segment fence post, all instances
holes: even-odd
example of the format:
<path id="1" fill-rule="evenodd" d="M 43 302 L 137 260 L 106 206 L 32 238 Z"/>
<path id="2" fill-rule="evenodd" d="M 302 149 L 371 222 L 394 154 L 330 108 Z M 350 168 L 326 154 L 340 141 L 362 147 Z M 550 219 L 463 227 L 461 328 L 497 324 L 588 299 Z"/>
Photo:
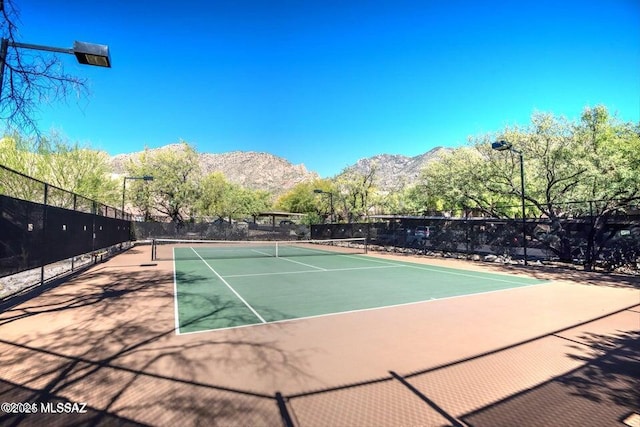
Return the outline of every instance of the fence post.
<path id="1" fill-rule="evenodd" d="M 43 251 L 41 261 L 41 276 L 40 285 L 44 284 L 45 276 L 44 272 L 45 270 L 47 251 L 48 247 L 47 230 L 47 217 L 48 197 L 48 193 L 49 185 L 46 183 L 44 183 L 43 211 L 42 226 L 42 232 L 43 240 L 42 245 Z"/>
<path id="2" fill-rule="evenodd" d="M 465 235 L 466 255 L 466 259 L 469 259 L 470 254 L 469 243 L 469 237 L 468 216 L 468 211 L 466 207 L 464 208 L 465 218 Z"/>
<path id="3" fill-rule="evenodd" d="M 91 245 L 93 253 L 96 249 L 95 247 L 96 235 L 96 227 L 97 207 L 97 203 L 96 201 L 92 201 L 92 243 Z"/>
<path id="4" fill-rule="evenodd" d="M 591 200 L 589 201 L 590 223 L 590 230 L 588 235 L 591 241 L 590 243 L 588 242 L 589 251 L 588 258 L 589 256 L 588 262 L 595 265 L 595 254 L 596 234 L 594 218 L 593 211 L 593 201 Z"/>

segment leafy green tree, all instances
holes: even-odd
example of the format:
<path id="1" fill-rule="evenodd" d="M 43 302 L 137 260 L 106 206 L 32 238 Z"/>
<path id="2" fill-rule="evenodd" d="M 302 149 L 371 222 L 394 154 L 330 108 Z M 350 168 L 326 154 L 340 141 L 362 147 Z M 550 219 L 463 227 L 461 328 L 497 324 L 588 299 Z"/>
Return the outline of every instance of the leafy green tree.
<path id="1" fill-rule="evenodd" d="M 633 125 L 620 122 L 609 115 L 605 107 L 600 106 L 593 108 L 586 108 L 579 123 L 544 113 L 535 113 L 528 128 L 506 128 L 496 134 L 471 138 L 468 146 L 462 147 L 442 156 L 439 162 L 431 162 L 422 174 L 423 183 L 443 197 L 445 209 L 452 209 L 469 207 L 480 210 L 491 216 L 515 219 L 520 213 L 521 188 L 519 156 L 512 152 L 499 152 L 491 149 L 491 142 L 498 139 L 510 141 L 523 153 L 525 176 L 525 199 L 527 206 L 527 216 L 549 218 L 559 240 L 549 247 L 563 260 L 571 260 L 569 235 L 561 220 L 578 213 L 575 205 L 567 202 L 582 200 L 600 200 L 597 211 L 590 207 L 596 222 L 640 197 L 640 175 L 637 170 L 640 147 L 638 134 Z M 594 253 L 593 236 L 590 235 L 588 253 Z"/>
<path id="2" fill-rule="evenodd" d="M 248 216 L 256 217 L 259 214 L 268 210 L 272 207 L 272 196 L 268 191 L 260 190 L 254 190 L 238 187 L 235 199 L 238 206 L 233 216 L 234 218 L 239 219 Z"/>
<path id="3" fill-rule="evenodd" d="M 198 156 L 194 148 L 183 141 L 179 146 L 171 146 L 157 150 L 146 149 L 137 160 L 131 161 L 126 167 L 127 176 L 153 176 L 153 181 L 132 181 L 127 183 L 127 190 L 128 199 L 136 209 L 143 213 L 147 217 L 156 212 L 169 217 L 174 222 L 181 223 L 194 216 L 196 201 L 199 195 L 199 188 L 201 175 L 198 160 Z"/>
<path id="4" fill-rule="evenodd" d="M 442 200 L 435 196 L 427 186 L 421 183 L 409 185 L 397 191 L 385 192 L 386 193 L 378 192 L 373 202 L 379 214 L 412 215 L 433 215 L 442 210 Z"/>
<path id="5" fill-rule="evenodd" d="M 408 198 L 417 212 L 429 215 L 436 215 L 448 212 L 454 215 L 460 215 L 472 205 L 481 207 L 486 214 L 501 199 L 481 188 L 478 184 L 483 182 L 486 165 L 486 161 L 473 147 L 462 147 L 455 150 L 444 151 L 439 154 L 438 160 L 429 163 L 422 172 L 419 182 L 409 190 Z"/>
<path id="6" fill-rule="evenodd" d="M 434 215 L 444 210 L 444 200 L 429 187 L 420 183 L 417 183 L 405 189 L 403 195 L 405 209 L 407 213 L 426 215 Z"/>
<path id="7" fill-rule="evenodd" d="M 38 170 L 38 156 L 32 151 L 33 147 L 32 142 L 15 133 L 10 135 L 5 135 L 0 141 L 0 164 L 14 170 L 35 178 L 39 178 L 40 174 Z M 0 169 L 0 193 L 17 198 L 42 203 L 44 200 L 44 189 L 43 185 L 28 179 L 4 170 Z"/>
<path id="8" fill-rule="evenodd" d="M 275 204 L 276 208 L 288 212 L 302 213 L 307 214 L 306 222 L 315 223 L 321 222 L 323 218 L 331 214 L 330 198 L 324 194 L 317 194 L 313 190 L 321 190 L 327 193 L 335 193 L 331 180 L 321 179 L 316 180 L 306 181 L 298 184 L 278 199 Z"/>
<path id="9" fill-rule="evenodd" d="M 235 184 L 229 183 L 221 172 L 215 172 L 206 176 L 201 182 L 199 198 L 196 203 L 197 211 L 201 214 L 207 216 L 215 216 L 222 219 L 237 219 L 242 218 L 248 215 L 252 216 L 256 216 L 270 207 L 270 194 L 265 191 L 247 189 Z"/>
<path id="10" fill-rule="evenodd" d="M 58 133 L 51 133 L 49 137 L 40 139 L 40 143 L 38 149 L 41 175 L 45 177 L 47 182 L 55 186 L 114 207 L 118 206 L 119 194 L 118 182 L 110 178 L 109 155 L 105 152 L 79 146 L 77 143 L 71 144 Z"/>
<path id="11" fill-rule="evenodd" d="M 597 245 L 597 242 L 605 242 L 614 236 L 614 232 L 601 226 L 613 215 L 625 212 L 632 204 L 640 199 L 640 135 L 638 127 L 630 123 L 623 123 L 610 116 L 606 108 L 602 106 L 585 109 L 575 132 L 576 138 L 584 148 L 581 159 L 585 176 L 576 187 L 575 192 L 582 200 L 597 200 L 584 208 L 583 212 L 588 214 L 594 220 L 587 239 L 586 254 L 587 260 L 586 265 L 591 266 L 603 250 L 603 245 Z"/>
<path id="12" fill-rule="evenodd" d="M 336 178 L 335 185 L 337 196 L 337 204 L 340 217 L 346 218 L 348 222 L 352 222 L 360 220 L 367 217 L 373 205 L 376 195 L 375 181 L 378 168 L 376 163 L 372 163 L 365 170 L 359 171 L 355 169 L 346 169 Z"/>
<path id="13" fill-rule="evenodd" d="M 5 136 L 0 142 L 0 164 L 67 191 L 113 206 L 117 206 L 118 194 L 117 183 L 110 178 L 109 156 L 103 152 L 80 146 L 76 143 L 71 143 L 59 134 L 53 133 L 38 139 L 28 139 L 16 134 Z M 20 198 L 39 202 L 43 202 L 43 185 L 14 175 L 6 184 L 2 183 L 4 194 L 10 194 Z M 70 194 L 52 190 L 49 195 L 48 203 L 67 208 L 73 207 L 74 200 Z M 8 174 L 4 174 L 6 179 L 10 179 Z"/>

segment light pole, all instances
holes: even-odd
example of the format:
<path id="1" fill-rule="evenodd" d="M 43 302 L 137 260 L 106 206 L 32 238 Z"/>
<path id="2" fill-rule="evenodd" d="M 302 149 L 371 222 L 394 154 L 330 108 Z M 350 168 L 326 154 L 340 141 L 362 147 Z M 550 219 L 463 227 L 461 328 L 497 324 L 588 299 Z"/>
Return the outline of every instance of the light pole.
<path id="1" fill-rule="evenodd" d="M 15 42 L 2 37 L 0 45 L 0 96 L 3 85 L 3 78 L 7 53 L 9 47 L 53 52 L 58 53 L 71 54 L 75 55 L 79 63 L 89 65 L 111 68 L 111 63 L 108 46 L 90 43 L 75 41 L 72 48 L 63 48 Z"/>
<path id="2" fill-rule="evenodd" d="M 124 217 L 125 209 L 124 211 L 125 201 L 126 181 L 129 180 L 137 180 L 152 181 L 154 180 L 153 176 L 149 176 L 145 175 L 146 176 L 136 177 L 124 177 L 123 182 L 122 203 L 121 211 L 124 219 Z"/>
<path id="3" fill-rule="evenodd" d="M 526 221 L 525 194 L 524 171 L 523 155 L 522 152 L 513 148 L 512 143 L 504 140 L 500 140 L 492 143 L 492 149 L 499 151 L 510 151 L 515 153 L 519 155 L 520 164 L 521 186 L 522 215 L 522 225 L 523 243 L 524 261 L 524 265 L 528 266 L 527 255 Z"/>
<path id="4" fill-rule="evenodd" d="M 314 189 L 314 193 L 319 194 L 328 194 L 330 198 L 330 210 L 331 214 L 330 219 L 330 223 L 333 223 L 334 217 L 333 192 L 328 192 L 320 189 Z"/>

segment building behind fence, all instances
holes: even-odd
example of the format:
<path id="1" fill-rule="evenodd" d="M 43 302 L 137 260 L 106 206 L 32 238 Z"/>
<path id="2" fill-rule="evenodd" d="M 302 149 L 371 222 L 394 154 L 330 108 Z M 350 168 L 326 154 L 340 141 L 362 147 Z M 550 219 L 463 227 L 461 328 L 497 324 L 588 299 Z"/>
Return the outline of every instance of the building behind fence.
<path id="1" fill-rule="evenodd" d="M 31 278 L 25 279 L 32 284 L 41 283 L 52 277 L 73 269 L 81 262 L 88 261 L 99 251 L 104 252 L 131 240 L 131 218 L 119 210 L 30 177 L 0 165 L 0 278 L 32 270 Z M 39 274 L 33 274 L 33 269 L 39 269 Z"/>

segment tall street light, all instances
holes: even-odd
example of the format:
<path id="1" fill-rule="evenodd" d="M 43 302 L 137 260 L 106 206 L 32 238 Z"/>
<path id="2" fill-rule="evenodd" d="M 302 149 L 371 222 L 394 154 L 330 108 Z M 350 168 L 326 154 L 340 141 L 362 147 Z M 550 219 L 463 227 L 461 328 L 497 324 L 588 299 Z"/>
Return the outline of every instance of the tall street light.
<path id="1" fill-rule="evenodd" d="M 124 209 L 125 203 L 126 181 L 129 180 L 136 180 L 153 181 L 155 177 L 144 175 L 146 176 L 134 177 L 126 177 L 125 175 L 123 182 L 122 203 L 121 211 L 124 219 L 124 215 L 125 211 Z"/>
<path id="2" fill-rule="evenodd" d="M 504 140 L 500 140 L 492 143 L 492 149 L 499 151 L 510 151 L 515 153 L 519 155 L 520 163 L 521 185 L 522 216 L 522 225 L 523 243 L 524 261 L 524 265 L 528 266 L 527 255 L 526 221 L 525 194 L 524 171 L 523 155 L 522 152 L 513 148 L 512 143 Z"/>
<path id="3" fill-rule="evenodd" d="M 2 37 L 0 44 L 0 94 L 1 94 L 3 83 L 3 78 L 7 53 L 9 47 L 45 51 L 75 55 L 80 64 L 111 68 L 111 63 L 108 46 L 90 43 L 75 41 L 72 48 L 62 48 L 47 46 L 15 42 Z"/>
<path id="4" fill-rule="evenodd" d="M 314 193 L 319 194 L 328 194 L 330 198 L 330 210 L 331 214 L 330 218 L 330 222 L 333 223 L 334 219 L 334 211 L 333 198 L 333 194 L 332 192 L 328 192 L 320 189 L 314 189 Z"/>

